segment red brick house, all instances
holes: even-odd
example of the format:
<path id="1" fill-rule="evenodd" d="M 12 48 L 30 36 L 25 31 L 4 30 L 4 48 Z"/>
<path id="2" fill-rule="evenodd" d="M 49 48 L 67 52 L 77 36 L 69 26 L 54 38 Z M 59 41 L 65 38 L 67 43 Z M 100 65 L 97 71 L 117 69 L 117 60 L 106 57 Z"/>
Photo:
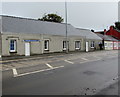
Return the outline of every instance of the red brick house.
<path id="1" fill-rule="evenodd" d="M 105 31 L 106 36 L 107 35 L 109 35 L 119 40 L 120 40 L 120 31 L 114 28 L 114 26 L 110 26 L 110 29 L 107 31 Z"/>

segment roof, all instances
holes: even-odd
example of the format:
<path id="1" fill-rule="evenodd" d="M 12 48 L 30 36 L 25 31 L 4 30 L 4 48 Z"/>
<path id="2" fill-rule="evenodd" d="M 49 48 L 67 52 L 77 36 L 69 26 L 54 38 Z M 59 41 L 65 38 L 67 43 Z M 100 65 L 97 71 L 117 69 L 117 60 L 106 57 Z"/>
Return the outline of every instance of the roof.
<path id="1" fill-rule="evenodd" d="M 2 20 L 0 15 L 0 34 L 2 31 L 1 32 L 2 29 Z"/>
<path id="2" fill-rule="evenodd" d="M 17 17 L 7 16 L 2 16 L 2 32 L 4 33 L 8 32 L 17 33 L 36 33 L 45 34 L 60 35 L 65 35 L 66 31 L 65 26 L 66 25 L 62 23 L 58 23 L 50 22 L 42 21 L 34 19 L 30 19 Z M 68 24 L 68 35 L 80 35 L 75 29 L 72 25 Z"/>
<path id="3" fill-rule="evenodd" d="M 91 30 L 78 28 L 76 29 L 79 30 L 81 36 L 84 36 L 88 39 L 96 39 L 103 40 L 93 32 L 89 31 Z"/>
<path id="4" fill-rule="evenodd" d="M 18 17 L 8 16 L 2 16 L 2 33 L 35 33 L 46 34 L 57 35 L 61 35 L 65 36 L 66 34 L 66 24 L 64 23 L 58 23 L 52 22 L 42 21 L 35 19 L 31 19 Z M 72 36 L 72 35 L 76 36 L 80 36 L 85 37 L 86 35 L 86 38 L 93 39 L 102 39 L 95 34 L 90 31 L 91 30 L 79 29 L 79 30 L 74 27 L 70 24 L 67 24 L 67 29 L 68 27 L 67 33 L 68 31 L 68 36 Z"/>
<path id="5" fill-rule="evenodd" d="M 98 34 L 97 33 L 98 36 L 105 40 L 110 41 L 119 41 L 113 37 L 108 35 Z"/>

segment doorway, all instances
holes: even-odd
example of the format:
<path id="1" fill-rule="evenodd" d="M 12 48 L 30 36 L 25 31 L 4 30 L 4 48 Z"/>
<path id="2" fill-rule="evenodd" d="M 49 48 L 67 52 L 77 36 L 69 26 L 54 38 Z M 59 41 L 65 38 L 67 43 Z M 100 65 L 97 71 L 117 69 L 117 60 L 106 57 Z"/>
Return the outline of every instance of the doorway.
<path id="1" fill-rule="evenodd" d="M 27 42 L 25 44 L 25 56 L 30 56 L 30 44 L 31 43 Z"/>
<path id="2" fill-rule="evenodd" d="M 89 44 L 87 40 L 86 45 L 86 52 L 88 52 L 89 48 Z"/>

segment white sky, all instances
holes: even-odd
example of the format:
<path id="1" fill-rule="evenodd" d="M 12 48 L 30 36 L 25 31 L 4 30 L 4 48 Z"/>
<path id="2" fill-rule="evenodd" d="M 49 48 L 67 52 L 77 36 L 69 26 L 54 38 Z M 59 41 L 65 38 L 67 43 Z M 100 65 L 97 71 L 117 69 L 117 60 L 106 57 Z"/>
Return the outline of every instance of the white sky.
<path id="1" fill-rule="evenodd" d="M 76 27 L 92 29 L 99 30 L 103 30 L 104 28 L 108 28 L 109 26 L 114 24 L 114 22 L 118 21 L 118 2 L 115 2 L 108 1 L 104 2 L 69 2 L 67 3 L 68 15 L 68 23 L 69 23 Z M 13 2 L 7 2 L 4 0 L 3 1 L 5 2 L 2 2 L 2 14 L 5 15 L 18 16 L 23 17 L 34 18 L 36 19 L 43 16 L 44 13 L 56 13 L 64 18 L 65 18 L 65 11 L 64 2 Z"/>

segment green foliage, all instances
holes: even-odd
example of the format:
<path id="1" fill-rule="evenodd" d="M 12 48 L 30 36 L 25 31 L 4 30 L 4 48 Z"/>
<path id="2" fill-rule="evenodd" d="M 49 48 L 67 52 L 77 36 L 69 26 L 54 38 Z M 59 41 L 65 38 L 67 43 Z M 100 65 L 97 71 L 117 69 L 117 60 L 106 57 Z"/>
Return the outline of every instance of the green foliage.
<path id="1" fill-rule="evenodd" d="M 47 14 L 46 16 L 46 13 L 43 17 L 38 19 L 39 20 L 44 21 L 55 22 L 59 23 L 63 22 L 63 18 L 60 16 L 56 14 Z"/>
<path id="2" fill-rule="evenodd" d="M 115 29 L 116 27 L 119 31 L 120 29 L 120 22 L 115 22 Z"/>

